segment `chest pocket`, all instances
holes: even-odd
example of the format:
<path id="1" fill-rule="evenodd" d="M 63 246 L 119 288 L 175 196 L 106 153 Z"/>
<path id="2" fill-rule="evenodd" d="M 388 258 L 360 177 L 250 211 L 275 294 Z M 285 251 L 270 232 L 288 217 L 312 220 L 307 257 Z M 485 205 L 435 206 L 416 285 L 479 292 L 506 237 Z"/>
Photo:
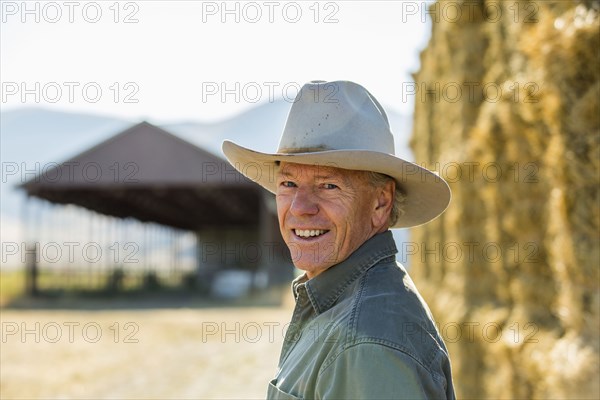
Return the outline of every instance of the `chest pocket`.
<path id="1" fill-rule="evenodd" d="M 276 385 L 276 379 L 270 381 L 267 395 L 267 399 L 272 400 L 302 400 L 302 398 L 286 393 L 279 389 Z"/>

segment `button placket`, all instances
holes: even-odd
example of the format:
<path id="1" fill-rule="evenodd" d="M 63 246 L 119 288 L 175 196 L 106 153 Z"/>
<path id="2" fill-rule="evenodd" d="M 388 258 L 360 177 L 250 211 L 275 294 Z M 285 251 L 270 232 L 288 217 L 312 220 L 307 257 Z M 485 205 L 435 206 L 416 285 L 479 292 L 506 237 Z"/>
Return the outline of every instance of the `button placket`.
<path id="1" fill-rule="evenodd" d="M 311 313 L 309 300 L 304 285 L 300 283 L 296 290 L 296 304 L 292 315 L 292 319 L 289 325 L 285 335 L 279 362 L 280 367 L 290 354 L 302 335 L 302 331 L 309 320 L 309 316 Z"/>

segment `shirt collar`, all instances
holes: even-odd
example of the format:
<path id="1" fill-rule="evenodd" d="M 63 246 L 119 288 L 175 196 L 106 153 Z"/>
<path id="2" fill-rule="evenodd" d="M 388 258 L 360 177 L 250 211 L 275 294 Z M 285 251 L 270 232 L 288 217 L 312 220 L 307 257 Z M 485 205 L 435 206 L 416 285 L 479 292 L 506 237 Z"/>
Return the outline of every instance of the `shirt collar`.
<path id="1" fill-rule="evenodd" d="M 292 286 L 295 297 L 298 295 L 298 289 L 300 285 L 304 285 L 309 298 L 317 314 L 321 313 L 332 307 L 344 290 L 370 268 L 378 262 L 397 253 L 397 249 L 391 231 L 388 231 L 378 234 L 369 239 L 364 243 L 345 260 L 331 267 L 315 277 L 309 280 L 305 274 L 295 279 Z"/>

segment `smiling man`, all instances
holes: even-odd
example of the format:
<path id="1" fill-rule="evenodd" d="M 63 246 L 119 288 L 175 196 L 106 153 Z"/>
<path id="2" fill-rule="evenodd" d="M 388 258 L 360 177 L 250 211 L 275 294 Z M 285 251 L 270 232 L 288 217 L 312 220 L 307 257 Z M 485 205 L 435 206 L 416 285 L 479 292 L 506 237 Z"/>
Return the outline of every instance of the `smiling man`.
<path id="1" fill-rule="evenodd" d="M 248 165 L 261 166 L 261 173 L 250 178 L 275 194 L 281 233 L 289 249 L 295 266 L 305 272 L 292 283 L 296 304 L 285 339 L 276 376 L 269 384 L 267 397 L 271 399 L 423 399 L 454 398 L 449 356 L 429 310 L 404 268 L 395 259 L 396 247 L 389 228 L 404 228 L 423 224 L 443 213 L 450 200 L 450 191 L 445 181 L 429 171 L 395 156 L 393 138 L 385 112 L 374 97 L 363 86 L 347 81 L 326 82 L 314 81 L 303 86 L 292 106 L 277 152 L 273 154 L 260 153 L 227 141 L 223 142 L 223 151 L 234 167 L 244 174 Z"/>
<path id="2" fill-rule="evenodd" d="M 316 276 L 349 256 L 368 239 L 376 234 L 388 230 L 387 222 L 391 210 L 394 187 L 392 179 L 380 188 L 372 188 L 366 172 L 291 163 L 282 163 L 278 176 L 277 205 L 281 233 L 292 254 L 295 266 L 304 271 L 309 279 Z"/>

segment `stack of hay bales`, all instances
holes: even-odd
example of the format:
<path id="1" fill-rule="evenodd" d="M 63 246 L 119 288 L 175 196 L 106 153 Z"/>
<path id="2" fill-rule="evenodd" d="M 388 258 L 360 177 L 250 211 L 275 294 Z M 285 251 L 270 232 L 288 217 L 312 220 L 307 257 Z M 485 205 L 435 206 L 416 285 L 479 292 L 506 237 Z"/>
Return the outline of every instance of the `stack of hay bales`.
<path id="1" fill-rule="evenodd" d="M 431 223 L 411 230 L 412 274 L 432 309 L 452 357 L 457 394 L 463 398 L 600 398 L 600 283 L 600 5 L 598 1 L 512 1 L 466 0 L 434 3 L 428 11 L 433 21 L 431 41 L 421 56 L 421 69 L 415 76 L 417 90 L 412 145 L 417 160 L 447 178 L 453 191 L 453 201 L 444 215 Z"/>

